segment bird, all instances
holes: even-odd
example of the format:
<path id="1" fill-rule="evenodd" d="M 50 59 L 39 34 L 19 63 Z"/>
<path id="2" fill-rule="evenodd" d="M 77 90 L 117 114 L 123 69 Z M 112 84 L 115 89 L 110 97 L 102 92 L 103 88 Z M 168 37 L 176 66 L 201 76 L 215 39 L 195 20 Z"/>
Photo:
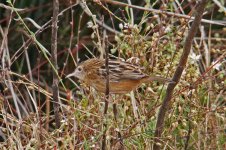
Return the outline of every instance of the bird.
<path id="1" fill-rule="evenodd" d="M 159 76 L 150 76 L 142 72 L 142 68 L 138 65 L 133 64 L 128 62 L 117 59 L 110 59 L 108 60 L 109 82 L 109 93 L 112 94 L 125 94 L 130 92 L 137 88 L 143 83 L 149 83 L 153 81 L 157 81 L 165 83 L 166 82 L 170 82 L 171 80 L 170 79 Z M 106 91 L 107 74 L 107 70 L 105 66 L 105 59 L 93 58 L 91 58 L 79 64 L 75 71 L 70 74 L 67 75 L 66 78 L 75 77 L 86 84 L 87 85 L 92 87 L 98 91 L 98 92 L 105 93 Z"/>

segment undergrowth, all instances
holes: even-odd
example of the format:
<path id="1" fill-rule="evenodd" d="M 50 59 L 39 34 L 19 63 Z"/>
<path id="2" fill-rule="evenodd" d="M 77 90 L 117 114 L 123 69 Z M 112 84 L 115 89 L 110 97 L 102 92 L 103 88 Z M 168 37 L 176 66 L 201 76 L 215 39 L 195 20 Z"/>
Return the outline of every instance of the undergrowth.
<path id="1" fill-rule="evenodd" d="M 102 137 L 106 129 L 107 149 L 119 149 L 120 145 L 118 133 L 122 136 L 123 145 L 125 149 L 151 149 L 154 143 L 154 134 L 158 111 L 166 92 L 167 84 L 154 82 L 142 85 L 132 93 L 121 95 L 110 95 L 108 113 L 104 117 L 105 94 L 96 92 L 92 87 L 86 86 L 77 80 L 65 79 L 65 75 L 71 73 L 81 61 L 94 57 L 105 57 L 105 49 L 109 49 L 109 54 L 112 59 L 119 58 L 125 61 L 129 61 L 141 66 L 144 72 L 149 75 L 158 75 L 169 78 L 173 76 L 182 52 L 186 36 L 190 27 L 191 20 L 181 17 L 148 11 L 111 4 L 87 1 L 87 6 L 90 10 L 92 17 L 78 4 L 71 7 L 68 1 L 60 2 L 60 9 L 58 35 L 58 62 L 59 68 L 54 68 L 60 80 L 59 86 L 60 108 L 60 128 L 56 129 L 54 115 L 52 89 L 52 76 L 53 66 L 50 61 L 51 57 L 49 53 L 51 46 L 51 28 L 52 4 L 48 2 L 37 0 L 16 2 L 11 4 L 5 3 L 9 8 L 0 8 L 1 15 L 0 38 L 1 45 L 0 54 L 1 59 L 0 72 L 0 86 L 1 90 L 0 97 L 0 149 L 100 149 Z M 184 149 L 187 144 L 187 149 L 224 149 L 226 140 L 225 133 L 225 88 L 226 82 L 225 73 L 225 25 L 216 25 L 225 18 L 225 13 L 213 2 L 209 2 L 204 18 L 210 21 L 213 17 L 213 22 L 202 22 L 199 31 L 194 40 L 190 56 L 182 76 L 174 92 L 165 121 L 163 134 L 158 144 L 164 149 Z M 176 0 L 166 3 L 158 1 L 152 3 L 148 1 L 143 2 L 133 1 L 133 5 L 181 14 L 189 14 L 195 8 L 196 2 L 192 1 L 180 3 Z M 117 122 L 114 119 L 112 103 L 116 103 L 118 114 Z M 103 123 L 107 123 L 107 128 L 103 128 Z M 135 97 L 135 106 L 131 101 Z M 16 8 L 25 8 L 25 10 L 20 10 Z"/>

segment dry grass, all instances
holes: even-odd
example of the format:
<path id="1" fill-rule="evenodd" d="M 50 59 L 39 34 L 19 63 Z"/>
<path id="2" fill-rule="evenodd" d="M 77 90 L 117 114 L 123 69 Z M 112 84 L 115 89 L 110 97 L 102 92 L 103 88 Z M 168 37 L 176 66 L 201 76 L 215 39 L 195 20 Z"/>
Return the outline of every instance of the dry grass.
<path id="1" fill-rule="evenodd" d="M 123 95 L 111 95 L 107 115 L 104 115 L 104 94 L 98 93 L 93 89 L 76 81 L 64 79 L 65 75 L 73 71 L 77 62 L 95 56 L 105 56 L 105 49 L 108 48 L 110 57 L 119 57 L 125 60 L 133 58 L 138 64 L 144 68 L 145 73 L 159 75 L 166 77 L 172 77 L 178 64 L 190 24 L 188 19 L 163 13 L 154 13 L 133 8 L 129 9 L 121 5 L 91 2 L 86 5 L 82 4 L 64 6 L 59 10 L 65 12 L 59 17 L 58 42 L 58 62 L 59 68 L 54 68 L 50 60 L 51 56 L 47 53 L 50 49 L 50 39 L 52 7 L 51 3 L 43 3 L 37 7 L 17 2 L 6 9 L 1 8 L 7 16 L 0 20 L 4 23 L 0 27 L 0 41 L 1 45 L 0 52 L 0 125 L 0 149 L 100 149 L 103 134 L 106 130 L 107 149 L 119 149 L 122 141 L 125 149 L 151 149 L 154 143 L 154 134 L 158 111 L 164 97 L 167 86 L 156 82 L 149 84 L 144 84 L 134 92 L 134 96 L 130 93 Z M 175 89 L 169 110 L 165 119 L 163 134 L 158 144 L 163 148 L 168 149 L 193 149 L 224 149 L 226 140 L 225 133 L 225 104 L 226 67 L 225 26 L 219 25 L 219 21 L 208 21 L 212 17 L 222 19 L 226 14 L 219 11 L 215 1 L 207 5 L 205 18 L 208 23 L 202 23 L 194 41 L 189 59 L 180 81 Z M 159 2 L 153 3 L 146 3 L 147 6 L 186 16 L 194 8 L 195 2 L 185 2 L 181 4 L 177 1 L 166 3 Z M 58 71 L 59 83 L 59 90 L 61 123 L 60 128 L 56 129 L 53 109 L 52 70 Z M 117 108 L 118 114 L 117 123 L 114 119 L 112 101 L 117 101 Z M 145 7 L 145 2 L 134 2 L 134 5 Z M 22 22 L 25 16 L 32 18 L 35 23 L 26 20 Z M 41 24 L 40 28 L 34 27 L 34 23 Z M 118 133 L 122 134 L 122 140 L 118 139 Z M 26 8 L 26 11 L 12 8 Z M 103 42 L 103 36 L 108 42 Z M 104 122 L 108 128 L 103 128 Z M 39 1 L 32 0 L 35 4 Z M 91 12 L 85 7 L 89 8 Z"/>

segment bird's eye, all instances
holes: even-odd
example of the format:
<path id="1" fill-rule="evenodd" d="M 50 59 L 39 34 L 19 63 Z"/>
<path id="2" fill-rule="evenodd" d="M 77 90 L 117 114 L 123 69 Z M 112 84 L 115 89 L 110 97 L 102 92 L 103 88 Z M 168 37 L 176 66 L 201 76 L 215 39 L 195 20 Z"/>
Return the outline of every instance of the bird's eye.
<path id="1" fill-rule="evenodd" d="M 78 67 L 78 71 L 81 72 L 82 70 L 82 68 L 80 67 Z"/>

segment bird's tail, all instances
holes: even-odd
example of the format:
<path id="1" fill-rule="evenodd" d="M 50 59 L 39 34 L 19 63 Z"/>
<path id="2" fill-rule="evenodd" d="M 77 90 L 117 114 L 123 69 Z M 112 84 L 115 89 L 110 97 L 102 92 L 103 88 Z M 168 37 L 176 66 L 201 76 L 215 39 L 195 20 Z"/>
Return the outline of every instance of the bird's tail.
<path id="1" fill-rule="evenodd" d="M 150 77 L 146 79 L 146 82 L 159 81 L 157 82 L 163 83 L 167 83 L 173 81 L 169 78 L 165 78 L 160 76 L 150 76 Z"/>

